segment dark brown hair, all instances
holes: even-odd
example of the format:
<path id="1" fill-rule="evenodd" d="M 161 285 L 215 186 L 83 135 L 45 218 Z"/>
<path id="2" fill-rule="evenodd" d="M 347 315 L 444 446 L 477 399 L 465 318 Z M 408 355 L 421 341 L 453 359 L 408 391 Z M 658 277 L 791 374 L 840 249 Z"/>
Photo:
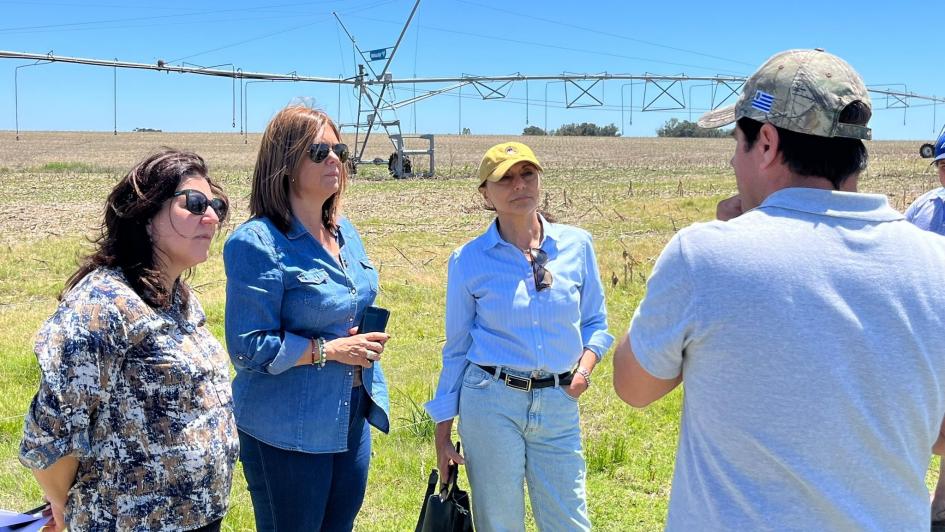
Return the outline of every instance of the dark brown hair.
<path id="1" fill-rule="evenodd" d="M 839 137 L 823 137 L 800 133 L 777 127 L 779 139 L 779 149 L 785 163 L 793 173 L 802 176 L 824 177 L 830 181 L 834 189 L 838 190 L 847 179 L 860 173 L 867 168 L 868 160 L 868 153 L 863 142 L 859 139 Z M 842 110 L 839 118 L 840 122 L 865 126 L 871 115 L 869 107 L 858 101 L 854 101 Z M 763 123 L 744 117 L 737 121 L 737 125 L 744 135 L 746 152 L 751 150 L 756 141 Z"/>
<path id="2" fill-rule="evenodd" d="M 112 190 L 107 199 L 99 235 L 93 241 L 96 249 L 82 260 L 80 267 L 68 278 L 59 299 L 96 268 L 107 267 L 120 269 L 136 293 L 151 307 L 164 307 L 170 304 L 170 294 L 162 281 L 162 270 L 147 229 L 151 220 L 161 209 L 165 201 L 171 198 L 183 180 L 197 176 L 206 178 L 214 195 L 225 200 L 227 195 L 210 179 L 205 161 L 195 153 L 163 147 L 159 151 L 142 160 L 125 175 Z M 180 294 L 185 305 L 189 295 L 186 284 L 180 283 Z"/>
<path id="3" fill-rule="evenodd" d="M 309 147 L 328 126 L 341 142 L 340 131 L 325 112 L 300 105 L 285 107 L 270 121 L 263 135 L 254 171 L 249 208 L 252 217 L 268 217 L 283 233 L 287 232 L 291 224 L 292 213 L 289 197 L 290 176 L 308 154 Z M 337 221 L 342 196 L 347 184 L 348 171 L 347 164 L 341 164 L 339 190 L 325 201 L 322 211 L 322 223 L 333 232 L 337 230 Z"/>

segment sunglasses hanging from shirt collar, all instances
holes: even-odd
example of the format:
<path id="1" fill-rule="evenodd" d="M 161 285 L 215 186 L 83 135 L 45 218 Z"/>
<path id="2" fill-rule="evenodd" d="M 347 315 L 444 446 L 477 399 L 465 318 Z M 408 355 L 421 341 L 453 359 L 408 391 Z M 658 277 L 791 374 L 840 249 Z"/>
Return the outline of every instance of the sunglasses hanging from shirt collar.
<path id="1" fill-rule="evenodd" d="M 530 248 L 526 250 L 526 254 L 530 257 L 536 291 L 541 291 L 551 287 L 553 282 L 553 277 L 551 272 L 545 267 L 549 259 L 547 254 L 542 248 Z"/>

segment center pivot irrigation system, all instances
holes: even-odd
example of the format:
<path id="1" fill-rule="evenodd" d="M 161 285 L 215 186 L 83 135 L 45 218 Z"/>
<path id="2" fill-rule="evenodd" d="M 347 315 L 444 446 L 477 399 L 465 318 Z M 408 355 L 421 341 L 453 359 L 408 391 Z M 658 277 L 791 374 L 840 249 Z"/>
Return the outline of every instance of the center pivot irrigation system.
<path id="1" fill-rule="evenodd" d="M 332 13 L 365 63 L 358 64 L 358 75 L 348 78 L 334 78 L 244 71 L 232 64 L 209 67 L 188 64 L 170 65 L 161 60 L 154 64 L 58 56 L 52 53 L 40 54 L 0 51 L 0 59 L 30 60 L 35 62 L 16 66 L 14 75 L 16 140 L 19 140 L 18 73 L 23 68 L 58 62 L 113 68 L 114 78 L 114 133 L 117 134 L 117 69 L 155 70 L 161 72 L 232 78 L 233 127 L 236 128 L 237 88 L 239 83 L 240 134 L 244 134 L 244 142 L 248 142 L 248 84 L 271 82 L 324 83 L 352 86 L 358 93 L 358 109 L 355 122 L 340 127 L 354 130 L 354 150 L 351 159 L 354 173 L 358 164 L 387 164 L 393 177 L 432 176 L 435 170 L 435 147 L 433 134 L 408 135 L 402 134 L 396 110 L 444 93 L 459 91 L 461 105 L 463 87 L 472 86 L 483 100 L 506 99 L 513 82 L 525 82 L 527 123 L 529 81 L 544 81 L 544 128 L 547 132 L 548 85 L 552 83 L 564 84 L 565 108 L 614 107 L 605 105 L 603 95 L 604 82 L 621 80 L 620 95 L 621 135 L 626 114 L 633 120 L 633 87 L 643 85 L 643 100 L 638 109 L 642 111 L 689 111 L 692 115 L 692 89 L 702 88 L 710 90 L 708 109 L 714 110 L 733 100 L 746 80 L 746 76 L 704 76 L 600 73 L 593 74 L 526 75 L 519 73 L 510 75 L 409 78 L 394 78 L 388 70 L 420 3 L 416 1 L 393 47 L 363 51 L 336 13 Z M 888 84 L 867 87 L 876 100 L 885 103 L 885 109 L 902 109 L 904 123 L 906 111 L 916 100 L 933 107 L 933 130 L 936 123 L 937 104 L 945 103 L 945 98 L 915 94 L 903 84 Z M 383 128 L 394 150 L 386 161 L 381 158 L 365 159 L 365 152 L 372 132 Z M 408 99 L 394 101 L 390 96 L 398 84 L 436 84 L 440 86 Z M 427 171 L 415 172 L 411 156 L 427 157 Z M 370 64 L 375 61 L 386 61 L 379 73 Z M 629 106 L 625 105 L 625 90 L 629 86 Z M 409 139 L 413 147 L 406 147 Z"/>

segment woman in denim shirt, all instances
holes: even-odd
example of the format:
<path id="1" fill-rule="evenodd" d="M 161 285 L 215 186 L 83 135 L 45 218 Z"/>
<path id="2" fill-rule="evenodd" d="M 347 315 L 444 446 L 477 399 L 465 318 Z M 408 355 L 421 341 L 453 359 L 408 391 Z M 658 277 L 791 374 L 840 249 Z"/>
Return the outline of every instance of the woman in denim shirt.
<path id="1" fill-rule="evenodd" d="M 577 400 L 590 386 L 591 372 L 614 339 L 608 333 L 603 291 L 590 234 L 578 228 L 549 222 L 537 212 L 541 189 L 541 166 L 532 151 L 523 144 L 508 141 L 488 149 L 479 168 L 479 188 L 488 207 L 496 211 L 496 219 L 486 232 L 455 251 L 449 259 L 446 301 L 446 342 L 443 348 L 443 366 L 434 400 L 424 405 L 435 421 L 437 459 L 442 479 L 449 461 L 465 463 L 471 485 L 474 521 L 477 531 L 524 530 L 524 485 L 526 481 L 536 523 L 540 530 L 590 530 L 586 503 L 585 471 Z M 454 417 L 458 415 L 465 457 L 455 451 L 450 437 Z"/>
<path id="2" fill-rule="evenodd" d="M 356 327 L 366 307 L 372 304 L 378 292 L 378 276 L 352 223 L 339 213 L 347 178 L 347 147 L 341 143 L 338 129 L 325 113 L 302 106 L 289 106 L 273 117 L 262 138 L 253 179 L 250 202 L 251 218 L 234 232 L 223 248 L 227 278 L 226 329 L 227 346 L 236 370 L 233 390 L 242 461 L 259 530 L 351 530 L 365 494 L 370 456 L 370 424 L 386 433 L 389 429 L 389 399 L 379 360 L 389 335 L 382 333 L 357 334 Z"/>

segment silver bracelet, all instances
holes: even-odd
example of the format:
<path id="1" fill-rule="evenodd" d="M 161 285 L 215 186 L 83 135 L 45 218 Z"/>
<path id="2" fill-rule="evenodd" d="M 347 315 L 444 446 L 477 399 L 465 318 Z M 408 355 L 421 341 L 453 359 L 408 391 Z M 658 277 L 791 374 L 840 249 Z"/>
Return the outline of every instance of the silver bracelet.
<path id="1" fill-rule="evenodd" d="M 576 373 L 578 373 L 582 375 L 585 379 L 587 386 L 590 387 L 591 383 L 590 370 L 584 367 L 579 366 L 576 371 Z"/>
<path id="2" fill-rule="evenodd" d="M 325 340 L 321 337 L 316 338 L 317 346 L 319 357 L 318 364 L 320 368 L 324 367 L 327 361 L 327 354 L 325 348 Z"/>

